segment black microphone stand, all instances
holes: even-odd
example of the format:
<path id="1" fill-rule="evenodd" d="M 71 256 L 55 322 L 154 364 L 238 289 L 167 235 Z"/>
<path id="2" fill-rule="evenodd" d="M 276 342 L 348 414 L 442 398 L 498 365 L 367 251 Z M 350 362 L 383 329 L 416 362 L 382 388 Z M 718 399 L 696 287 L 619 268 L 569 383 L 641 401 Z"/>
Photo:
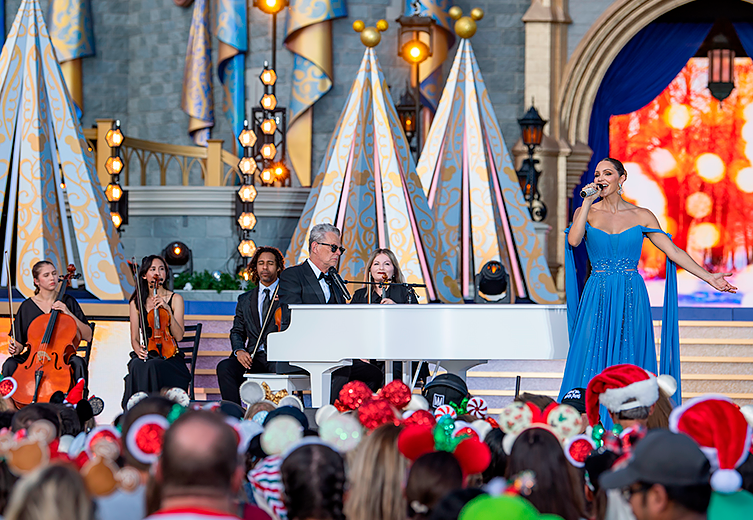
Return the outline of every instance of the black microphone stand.
<path id="1" fill-rule="evenodd" d="M 408 292 L 408 303 L 413 303 L 417 304 L 419 298 L 415 291 L 415 288 L 426 288 L 425 284 L 402 282 L 371 282 L 363 281 L 343 280 L 345 284 L 359 284 L 375 286 L 379 286 L 387 289 L 391 286 L 402 286 L 406 288 Z"/>

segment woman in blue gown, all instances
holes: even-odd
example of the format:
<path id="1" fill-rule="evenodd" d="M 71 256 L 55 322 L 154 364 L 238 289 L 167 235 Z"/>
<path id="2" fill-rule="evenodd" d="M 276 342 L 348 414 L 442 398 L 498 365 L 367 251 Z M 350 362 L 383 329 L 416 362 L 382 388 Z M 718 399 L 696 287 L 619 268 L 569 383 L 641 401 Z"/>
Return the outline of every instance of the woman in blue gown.
<path id="1" fill-rule="evenodd" d="M 732 273 L 710 273 L 700 266 L 683 250 L 674 245 L 669 235 L 662 231 L 657 219 L 651 211 L 629 203 L 620 196 L 627 174 L 621 162 L 608 157 L 597 164 L 594 182 L 587 186 L 595 189 L 595 193 L 585 198 L 581 207 L 577 209 L 567 233 L 566 266 L 566 293 L 570 342 L 570 347 L 559 398 L 572 388 L 586 387 L 590 379 L 609 366 L 625 363 L 635 364 L 653 373 L 671 374 L 678 381 L 678 388 L 675 399 L 680 397 L 680 372 L 676 269 L 678 265 L 720 291 L 735 292 L 736 288 L 724 279 Z M 660 366 L 658 371 L 650 304 L 645 284 L 637 269 L 644 236 L 667 255 L 666 280 L 660 356 Z M 584 238 L 592 272 L 579 296 L 572 249 L 580 244 Z"/>

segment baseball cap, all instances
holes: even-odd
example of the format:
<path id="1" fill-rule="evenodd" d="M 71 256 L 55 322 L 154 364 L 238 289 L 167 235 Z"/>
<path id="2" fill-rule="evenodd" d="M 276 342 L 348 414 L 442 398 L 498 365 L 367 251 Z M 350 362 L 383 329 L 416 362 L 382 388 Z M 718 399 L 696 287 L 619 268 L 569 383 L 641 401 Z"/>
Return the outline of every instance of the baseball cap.
<path id="1" fill-rule="evenodd" d="M 710 463 L 698 446 L 690 437 L 665 430 L 652 430 L 637 444 L 631 457 L 626 464 L 612 471 L 602 474 L 599 480 L 601 487 L 608 489 L 623 488 L 637 482 L 677 486 L 689 486 L 709 484 L 710 478 Z"/>
<path id="2" fill-rule="evenodd" d="M 584 388 L 578 387 L 572 389 L 567 392 L 561 401 L 561 404 L 569 405 L 578 410 L 581 414 L 586 413 L 585 399 L 586 389 Z"/>

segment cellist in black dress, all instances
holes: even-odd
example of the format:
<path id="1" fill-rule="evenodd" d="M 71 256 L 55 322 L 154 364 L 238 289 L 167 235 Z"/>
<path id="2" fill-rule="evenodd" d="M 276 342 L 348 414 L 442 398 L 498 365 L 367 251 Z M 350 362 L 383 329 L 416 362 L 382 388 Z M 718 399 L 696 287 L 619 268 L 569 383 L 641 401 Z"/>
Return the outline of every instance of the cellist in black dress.
<path id="1" fill-rule="evenodd" d="M 167 264 L 161 256 L 149 255 L 142 260 L 138 276 L 139 289 L 130 297 L 130 323 L 132 352 L 128 367 L 128 374 L 125 378 L 125 390 L 122 402 L 124 410 L 130 397 L 137 392 L 158 393 L 161 389 L 176 387 L 188 391 L 191 377 L 183 355 L 179 351 L 173 356 L 166 358 L 153 350 L 148 351 L 146 346 L 152 334 L 152 330 L 141 317 L 141 312 L 150 313 L 157 307 L 165 308 L 169 315 L 169 330 L 175 341 L 180 341 L 184 334 L 184 299 L 179 295 L 174 293 L 165 287 L 166 283 L 159 284 L 159 280 L 166 281 L 171 279 Z M 155 295 L 154 283 L 158 285 Z"/>
<path id="2" fill-rule="evenodd" d="M 55 265 L 45 259 L 36 263 L 32 268 L 32 274 L 35 287 L 35 294 L 21 303 L 14 319 L 16 344 L 9 336 L 8 351 L 11 356 L 3 363 L 2 370 L 3 377 L 12 376 L 19 365 L 24 363 L 28 358 L 29 353 L 26 349 L 27 341 L 27 332 L 30 325 L 36 318 L 44 314 L 49 314 L 54 309 L 73 318 L 75 322 L 82 341 L 91 341 L 93 333 L 91 326 L 75 298 L 68 293 L 64 294 L 62 300 L 57 301 L 59 278 Z M 72 369 L 73 385 L 81 378 L 88 382 L 88 371 L 85 360 L 78 356 L 72 356 L 69 362 Z"/>

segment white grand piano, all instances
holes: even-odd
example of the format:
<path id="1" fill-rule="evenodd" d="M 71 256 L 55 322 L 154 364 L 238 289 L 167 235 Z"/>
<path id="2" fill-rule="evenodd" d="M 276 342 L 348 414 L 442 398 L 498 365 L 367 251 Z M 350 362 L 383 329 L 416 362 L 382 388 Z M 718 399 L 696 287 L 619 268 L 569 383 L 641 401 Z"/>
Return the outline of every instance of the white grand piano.
<path id="1" fill-rule="evenodd" d="M 331 373 L 338 368 L 350 364 L 353 358 L 402 361 L 423 360 L 440 363 L 441 367 L 464 378 L 467 370 L 489 360 L 509 360 L 566 359 L 569 345 L 565 305 L 375 305 L 354 304 L 341 306 L 321 305 L 291 305 L 291 322 L 288 330 L 268 335 L 268 361 L 286 361 L 310 373 L 312 405 L 316 409 L 330 402 Z M 403 372 L 406 379 L 410 377 L 409 363 L 405 363 Z"/>

